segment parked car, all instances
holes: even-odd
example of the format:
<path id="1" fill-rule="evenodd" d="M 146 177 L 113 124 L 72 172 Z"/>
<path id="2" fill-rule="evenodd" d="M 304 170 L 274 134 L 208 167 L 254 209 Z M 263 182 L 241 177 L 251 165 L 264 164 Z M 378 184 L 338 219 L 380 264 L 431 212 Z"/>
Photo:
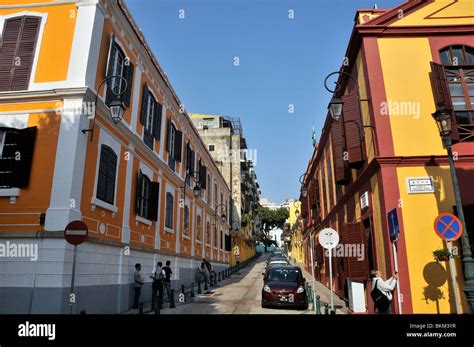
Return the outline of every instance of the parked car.
<path id="1" fill-rule="evenodd" d="M 305 287 L 305 280 L 299 267 L 297 267 L 286 265 L 280 266 L 273 266 L 268 269 L 264 277 L 264 285 L 262 291 L 262 300 L 261 304 L 263 308 L 274 306 L 290 306 L 304 309 L 308 309 L 308 304 Z"/>

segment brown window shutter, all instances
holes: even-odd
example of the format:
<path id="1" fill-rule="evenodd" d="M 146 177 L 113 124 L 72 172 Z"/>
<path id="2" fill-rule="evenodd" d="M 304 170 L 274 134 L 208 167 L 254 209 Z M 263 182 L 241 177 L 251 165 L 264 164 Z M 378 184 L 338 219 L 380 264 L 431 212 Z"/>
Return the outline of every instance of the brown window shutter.
<path id="1" fill-rule="evenodd" d="M 331 127 L 331 134 L 333 146 L 334 177 L 337 185 L 338 184 L 346 185 L 349 181 L 348 169 L 344 160 L 345 143 L 344 134 L 343 123 L 341 119 L 339 122 L 332 122 Z"/>
<path id="2" fill-rule="evenodd" d="M 182 158 L 182 137 L 183 133 L 180 131 L 176 130 L 175 133 L 175 152 L 174 150 L 175 157 L 174 159 L 179 162 L 181 162 Z"/>
<path id="3" fill-rule="evenodd" d="M 101 149 L 99 167 L 98 179 L 97 188 L 97 192 L 96 197 L 110 204 L 114 204 L 115 185 L 116 177 L 117 160 L 117 156 L 113 149 L 108 146 L 102 145 Z"/>
<path id="4" fill-rule="evenodd" d="M 142 197 L 141 189 L 142 185 L 143 175 L 141 169 L 140 169 L 137 176 L 137 182 L 135 198 L 136 198 L 135 207 L 135 211 L 137 215 L 139 214 Z"/>
<path id="5" fill-rule="evenodd" d="M 142 101 L 141 105 L 140 122 L 143 125 L 147 124 L 146 123 L 147 111 L 147 107 L 149 95 L 148 90 L 147 84 L 146 81 L 143 85 L 142 92 Z"/>
<path id="6" fill-rule="evenodd" d="M 456 119 L 449 89 L 449 87 L 445 73 L 444 66 L 440 64 L 434 62 L 430 62 L 432 71 L 431 75 L 436 105 L 444 106 L 446 109 L 451 111 L 451 127 L 452 129 L 451 138 L 453 142 L 459 142 L 459 136 Z"/>
<path id="7" fill-rule="evenodd" d="M 366 159 L 365 145 L 362 137 L 361 139 L 360 128 L 363 132 L 361 117 L 361 112 L 357 94 L 350 94 L 352 95 L 342 96 L 343 103 L 343 118 L 347 151 L 348 151 L 348 165 L 352 168 L 360 168 Z"/>
<path id="8" fill-rule="evenodd" d="M 166 136 L 166 150 L 169 155 L 170 151 L 170 133 L 172 129 L 171 128 L 172 125 L 170 119 L 167 119 Z"/>
<path id="9" fill-rule="evenodd" d="M 39 17 L 27 16 L 23 16 L 5 20 L 3 44 L 0 50 L 0 91 L 21 90 L 26 90 L 28 89 L 34 57 L 41 19 Z"/>
<path id="10" fill-rule="evenodd" d="M 360 221 L 355 223 L 349 223 L 345 225 L 344 236 L 343 235 L 344 244 L 349 244 L 359 246 L 363 245 L 364 249 L 364 253 L 363 260 L 359 261 L 357 258 L 357 256 L 347 257 L 347 271 L 348 275 L 351 280 L 367 280 L 369 277 L 369 272 L 367 254 L 367 243 L 362 224 Z"/>
<path id="11" fill-rule="evenodd" d="M 130 101 L 132 92 L 133 84 L 134 69 L 134 65 L 128 60 L 128 65 L 123 66 L 125 70 L 123 78 L 124 77 L 127 83 L 126 82 L 127 87 L 122 97 L 122 100 L 126 107 L 130 107 Z"/>
<path id="12" fill-rule="evenodd" d="M 150 220 L 157 221 L 158 214 L 159 200 L 159 183 L 157 182 L 152 182 L 150 186 L 150 195 L 149 193 L 150 200 L 149 207 L 149 211 L 148 215 Z"/>
<path id="13" fill-rule="evenodd" d="M 16 151 L 18 151 L 20 155 L 21 160 L 17 161 L 18 163 L 18 169 L 15 173 L 17 184 L 16 186 L 19 188 L 28 186 L 31 174 L 31 170 L 36 137 L 37 131 L 37 127 L 30 127 L 20 130 L 19 131 L 17 137 L 17 147 Z"/>
<path id="14" fill-rule="evenodd" d="M 200 175 L 201 181 L 201 187 L 202 189 L 206 189 L 207 187 L 207 170 L 206 166 L 203 165 L 202 167 L 201 176 Z"/>

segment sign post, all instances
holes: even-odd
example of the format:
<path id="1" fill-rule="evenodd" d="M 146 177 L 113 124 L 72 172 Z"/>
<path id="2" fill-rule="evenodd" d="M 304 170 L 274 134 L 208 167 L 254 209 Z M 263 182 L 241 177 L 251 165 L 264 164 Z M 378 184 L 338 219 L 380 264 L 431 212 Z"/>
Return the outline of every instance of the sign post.
<path id="1" fill-rule="evenodd" d="M 455 303 L 456 309 L 456 313 L 458 314 L 461 312 L 460 303 L 458 292 L 458 286 L 455 277 L 455 269 L 454 260 L 452 256 L 452 242 L 458 239 L 462 234 L 463 230 L 461 221 L 454 215 L 450 213 L 443 213 L 435 218 L 434 225 L 434 229 L 438 236 L 442 239 L 446 241 L 447 247 L 450 254 L 449 263 Z"/>
<path id="2" fill-rule="evenodd" d="M 394 267 L 396 272 L 398 272 L 398 267 L 397 244 L 400 230 L 399 225 L 396 208 L 388 212 L 389 229 L 390 235 L 390 239 L 392 243 L 392 247 L 394 260 Z M 399 279 L 396 287 L 397 291 L 398 314 L 402 314 L 401 296 L 400 289 L 400 281 Z"/>
<path id="3" fill-rule="evenodd" d="M 315 314 L 317 314 L 316 299 L 316 294 L 315 279 L 314 266 L 313 249 L 313 245 L 311 232 L 309 233 L 310 253 L 311 260 L 312 278 L 312 285 L 313 291 L 312 289 L 313 297 L 313 308 L 315 312 Z"/>
<path id="4" fill-rule="evenodd" d="M 64 236 L 67 242 L 74 245 L 73 262 L 72 268 L 71 285 L 69 299 L 69 314 L 72 314 L 73 302 L 75 302 L 75 298 L 73 301 L 74 292 L 75 272 L 76 268 L 77 246 L 82 243 L 87 239 L 88 233 L 88 228 L 86 224 L 81 221 L 77 220 L 69 223 L 66 227 L 64 232 Z"/>
<path id="5" fill-rule="evenodd" d="M 336 247 L 339 243 L 339 236 L 335 229 L 329 228 L 324 228 L 320 233 L 318 238 L 319 242 L 323 248 L 327 249 L 329 254 L 329 263 L 330 285 L 330 304 L 332 312 L 334 312 L 334 301 L 332 283 L 332 249 Z"/>

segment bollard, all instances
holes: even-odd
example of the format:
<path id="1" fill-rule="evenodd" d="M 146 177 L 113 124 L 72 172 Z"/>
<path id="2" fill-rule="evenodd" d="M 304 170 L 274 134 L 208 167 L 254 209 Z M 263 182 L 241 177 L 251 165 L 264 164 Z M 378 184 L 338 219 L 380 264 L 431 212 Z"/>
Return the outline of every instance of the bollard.
<path id="1" fill-rule="evenodd" d="M 191 290 L 190 297 L 193 298 L 195 297 L 194 290 L 194 282 L 192 282 L 191 285 Z"/>
<path id="2" fill-rule="evenodd" d="M 200 277 L 199 279 L 198 277 L 198 289 L 197 293 L 200 294 L 202 294 L 201 287 Z"/>
<path id="3" fill-rule="evenodd" d="M 143 314 L 143 302 L 139 302 L 139 310 L 138 314 Z"/>
<path id="4" fill-rule="evenodd" d="M 154 313 L 155 315 L 159 315 L 161 314 L 160 310 L 160 306 L 159 301 L 157 304 L 156 302 Z"/>
<path id="5" fill-rule="evenodd" d="M 174 290 L 172 288 L 171 291 L 170 306 L 170 308 L 175 308 L 174 294 Z"/>
<path id="6" fill-rule="evenodd" d="M 181 286 L 181 291 L 183 295 L 184 299 L 185 302 L 186 300 L 186 298 L 185 287 L 183 283 Z"/>
<path id="7" fill-rule="evenodd" d="M 329 314 L 329 309 L 328 304 L 324 304 L 324 314 L 327 315 Z"/>
<path id="8" fill-rule="evenodd" d="M 316 314 L 321 314 L 321 306 L 320 297 L 318 294 L 316 297 Z"/>
<path id="9" fill-rule="evenodd" d="M 330 310 L 330 314 L 333 315 L 337 314 L 336 313 L 336 311 L 334 310 Z"/>
<path id="10" fill-rule="evenodd" d="M 80 313 L 81 315 L 85 315 L 86 313 L 86 309 L 85 311 L 84 309 L 80 311 Z"/>
<path id="11" fill-rule="evenodd" d="M 218 272 L 218 278 L 217 279 L 219 283 L 221 280 L 221 272 Z"/>

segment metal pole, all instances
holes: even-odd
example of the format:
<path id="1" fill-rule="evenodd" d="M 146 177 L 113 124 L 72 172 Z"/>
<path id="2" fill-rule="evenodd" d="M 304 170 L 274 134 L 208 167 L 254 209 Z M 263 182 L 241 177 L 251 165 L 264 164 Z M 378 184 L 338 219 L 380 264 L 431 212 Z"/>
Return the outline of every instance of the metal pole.
<path id="1" fill-rule="evenodd" d="M 332 249 L 328 249 L 329 253 L 329 264 L 330 282 L 330 300 L 331 310 L 334 311 L 334 305 L 333 290 L 332 279 L 333 275 L 332 274 Z"/>
<path id="2" fill-rule="evenodd" d="M 396 286 L 397 288 L 397 293 L 398 309 L 398 313 L 401 314 L 402 314 L 401 298 L 400 291 L 400 282 L 398 279 L 398 282 Z M 397 248 L 395 242 L 392 242 L 393 253 L 394 259 L 394 263 L 395 271 L 398 272 L 398 265 L 397 252 Z"/>
<path id="3" fill-rule="evenodd" d="M 73 264 L 72 271 L 71 284 L 69 300 L 70 309 L 69 310 L 69 314 L 72 314 L 72 310 L 73 304 L 71 300 L 74 293 L 74 283 L 75 277 L 76 261 L 77 249 L 77 245 L 74 245 Z M 74 301 L 75 303 L 75 299 L 74 297 Z"/>
<path id="4" fill-rule="evenodd" d="M 456 309 L 456 313 L 459 314 L 461 313 L 460 302 L 458 294 L 458 288 L 455 276 L 455 271 L 454 260 L 452 256 L 451 256 L 449 260 L 449 263 L 451 275 L 452 284 L 453 288 L 454 298 Z M 450 241 L 446 241 L 448 250 L 452 255 L 452 242 Z"/>
<path id="5" fill-rule="evenodd" d="M 311 262 L 312 276 L 312 287 L 313 303 L 313 307 L 316 313 L 316 307 L 315 303 L 316 301 L 315 294 L 316 296 L 315 280 L 314 267 L 313 248 L 312 241 L 311 232 L 309 232 L 310 251 Z"/>
<path id="6" fill-rule="evenodd" d="M 452 142 L 450 136 L 444 136 L 443 141 L 448 153 L 448 158 L 450 167 L 450 171 L 456 203 L 457 215 L 461 222 L 463 228 L 463 232 L 461 236 L 462 250 L 463 257 L 462 259 L 464 267 L 465 285 L 463 291 L 465 292 L 466 298 L 470 308 L 470 312 L 474 314 L 474 261 L 470 247 L 470 243 L 465 221 L 458 182 L 454 162 L 452 150 Z"/>

